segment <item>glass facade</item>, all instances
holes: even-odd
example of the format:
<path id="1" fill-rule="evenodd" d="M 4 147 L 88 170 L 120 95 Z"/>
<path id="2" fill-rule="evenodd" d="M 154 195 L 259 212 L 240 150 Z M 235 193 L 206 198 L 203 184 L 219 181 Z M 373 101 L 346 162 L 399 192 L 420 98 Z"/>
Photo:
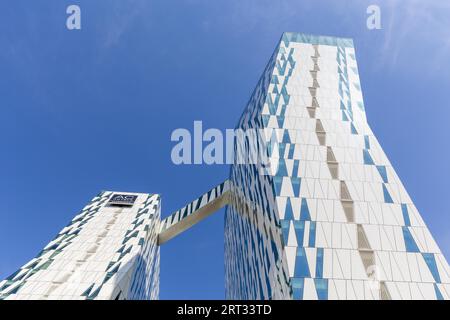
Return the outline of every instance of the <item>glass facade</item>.
<path id="1" fill-rule="evenodd" d="M 230 178 L 161 221 L 161 203 L 159 195 L 126 193 L 102 192 L 83 208 L 65 228 L 33 259 L 0 283 L 0 299 L 157 299 L 159 294 L 159 251 L 162 244 L 225 205 L 225 294 L 228 299 L 310 299 L 315 300 L 338 299 L 450 299 L 450 268 L 367 122 L 353 43 L 351 39 L 291 33 L 284 33 L 262 74 L 236 127 L 242 130 L 262 130 L 262 141 L 236 140 L 234 156 L 254 152 L 267 158 L 269 162 L 241 163 L 237 161 L 230 167 Z"/>
<path id="2" fill-rule="evenodd" d="M 126 194 L 137 197 L 132 205 L 112 205 L 109 201 L 115 193 L 106 191 L 94 197 L 56 237 L 37 256 L 8 278 L 0 282 L 0 299 L 49 299 L 53 300 L 138 299 L 157 299 L 159 295 L 159 248 L 157 241 L 160 224 L 160 196 L 150 194 Z"/>
<path id="3" fill-rule="evenodd" d="M 237 126 L 241 129 L 264 129 L 265 144 L 259 145 L 269 158 L 274 170 L 262 172 L 259 165 L 232 165 L 230 176 L 233 193 L 225 218 L 226 297 L 235 299 L 449 299 L 449 266 L 369 126 L 367 122 L 353 42 L 349 39 L 308 35 L 297 33 L 284 33 L 261 77 Z M 246 149 L 246 145 L 239 145 L 238 149 Z"/>

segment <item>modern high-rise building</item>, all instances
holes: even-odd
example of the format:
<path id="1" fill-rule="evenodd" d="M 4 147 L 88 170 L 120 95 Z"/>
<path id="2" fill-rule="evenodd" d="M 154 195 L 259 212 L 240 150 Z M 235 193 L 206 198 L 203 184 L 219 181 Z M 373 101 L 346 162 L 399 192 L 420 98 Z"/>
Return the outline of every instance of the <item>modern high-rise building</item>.
<path id="1" fill-rule="evenodd" d="M 125 300 L 152 300 L 159 299 L 160 246 L 199 221 L 228 203 L 229 191 L 229 182 L 225 181 L 161 221 L 161 200 L 159 195 L 138 193 L 104 191 L 92 199 L 55 238 L 33 259 L 0 283 L 0 300 Z"/>
<path id="2" fill-rule="evenodd" d="M 156 195 L 105 191 L 94 197 L 54 239 L 33 259 L 5 280 L 0 282 L 0 299 L 63 299 L 67 300 L 80 299 L 157 299 L 159 294 L 159 248 L 157 241 L 160 224 L 160 197 Z"/>
<path id="3" fill-rule="evenodd" d="M 367 122 L 353 43 L 350 39 L 306 35 L 297 33 L 284 33 L 260 80 L 236 128 L 247 130 L 256 128 L 265 130 L 265 144 L 259 144 L 270 160 L 270 170 L 262 170 L 262 165 L 234 165 L 231 170 L 231 196 L 225 220 L 226 297 L 235 299 L 450 299 L 450 271 L 449 266 L 369 126 Z M 247 149 L 252 146 L 244 142 L 236 149 Z"/>
<path id="4" fill-rule="evenodd" d="M 235 161 L 231 168 L 230 178 L 161 221 L 160 196 L 121 192 L 102 192 L 77 215 L 38 256 L 5 280 L 0 282 L 0 299 L 157 299 L 159 290 L 159 246 L 227 204 L 225 223 L 225 286 L 227 299 L 450 299 L 450 270 L 449 266 L 369 126 L 367 122 L 353 43 L 350 39 L 307 35 L 296 33 L 284 33 L 260 79 L 236 128 L 245 138 L 235 140 Z M 256 161 L 244 161 L 238 156 L 258 154 Z M 257 137 L 245 134 L 255 130 L 259 133 Z"/>

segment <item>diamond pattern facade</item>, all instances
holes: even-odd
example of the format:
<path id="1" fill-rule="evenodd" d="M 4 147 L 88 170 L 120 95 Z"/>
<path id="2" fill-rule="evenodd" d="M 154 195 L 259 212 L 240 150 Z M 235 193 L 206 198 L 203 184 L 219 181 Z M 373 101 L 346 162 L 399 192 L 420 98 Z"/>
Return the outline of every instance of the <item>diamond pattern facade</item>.
<path id="1" fill-rule="evenodd" d="M 226 205 L 225 224 L 225 291 L 227 299 L 450 299 L 450 270 L 449 266 L 369 126 L 367 122 L 353 43 L 350 39 L 306 35 L 297 33 L 284 33 L 261 77 L 236 128 L 243 132 L 260 129 L 262 139 L 236 139 L 235 156 L 250 154 L 255 151 L 270 162 L 243 163 L 237 158 L 230 171 L 230 178 L 161 221 L 160 195 L 129 193 L 101 192 L 34 258 L 0 284 L 0 299 L 157 299 L 159 295 L 159 246 Z"/>
<path id="2" fill-rule="evenodd" d="M 268 174 L 257 165 L 233 165 L 230 177 L 234 190 L 226 215 L 225 235 L 226 291 L 227 298 L 240 299 L 450 299 L 450 271 L 449 266 L 369 126 L 366 117 L 353 44 L 350 39 L 315 36 L 285 32 L 261 78 L 238 125 L 240 129 L 257 128 L 265 130 L 264 138 L 266 143 L 262 145 L 271 161 L 272 171 Z M 243 142 L 237 149 L 247 148 Z"/>
<path id="3" fill-rule="evenodd" d="M 54 299 L 77 300 L 110 299 L 157 299 L 159 295 L 159 248 L 157 241 L 160 223 L 160 199 L 159 195 L 119 193 L 123 195 L 136 195 L 137 198 L 132 206 L 118 206 L 107 204 L 114 192 L 101 192 L 55 237 L 37 256 L 8 278 L 0 282 L 0 299 L 12 300 L 17 299 Z"/>

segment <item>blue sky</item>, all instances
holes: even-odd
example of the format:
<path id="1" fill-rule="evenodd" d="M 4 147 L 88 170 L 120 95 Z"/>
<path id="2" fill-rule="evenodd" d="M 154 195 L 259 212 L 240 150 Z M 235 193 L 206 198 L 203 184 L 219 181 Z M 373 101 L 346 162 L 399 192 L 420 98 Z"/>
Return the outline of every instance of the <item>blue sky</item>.
<path id="1" fill-rule="evenodd" d="M 450 5 L 442 1 L 365 1 L 233 0 L 219 1 L 197 0 L 104 0 L 86 1 L 17 0 L 0 2 L 0 151 L 0 279 L 6 277 L 30 259 L 100 190 L 116 190 L 158 193 L 162 195 L 163 217 L 169 214 L 227 177 L 229 167 L 200 165 L 180 166 L 172 165 L 170 133 L 177 128 L 192 128 L 194 120 L 202 120 L 204 128 L 233 129 L 283 31 L 290 31 L 348 37 L 354 40 L 369 123 L 445 255 L 450 259 L 450 203 L 448 199 L 450 187 L 450 142 L 448 93 L 450 88 Z M 221 211 L 163 246 L 161 253 L 161 298 L 211 299 L 224 298 L 223 215 Z M 82 12 L 82 31 L 68 31 L 65 26 L 66 6 L 78 3 Z M 366 25 L 366 8 L 370 3 L 381 6 L 381 30 L 367 30 Z"/>

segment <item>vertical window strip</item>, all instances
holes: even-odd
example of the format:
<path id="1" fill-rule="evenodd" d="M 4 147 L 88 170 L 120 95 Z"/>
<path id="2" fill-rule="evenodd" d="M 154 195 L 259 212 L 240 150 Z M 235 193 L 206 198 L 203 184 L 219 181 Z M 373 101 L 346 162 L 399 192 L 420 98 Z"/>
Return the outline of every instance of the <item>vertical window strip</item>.
<path id="1" fill-rule="evenodd" d="M 324 256 L 324 250 L 323 248 L 319 248 L 317 249 L 316 264 L 316 272 L 315 277 L 319 279 L 323 278 L 323 266 L 324 260 L 323 262 Z"/>
<path id="2" fill-rule="evenodd" d="M 409 228 L 405 226 L 402 227 L 402 228 L 404 239 L 406 250 L 408 252 L 420 252 L 420 251 L 415 241 L 410 232 Z"/>
<path id="3" fill-rule="evenodd" d="M 408 208 L 407 210 L 407 205 L 405 204 L 401 204 L 402 212 L 404 220 L 406 226 L 411 226 L 409 215 Z"/>

